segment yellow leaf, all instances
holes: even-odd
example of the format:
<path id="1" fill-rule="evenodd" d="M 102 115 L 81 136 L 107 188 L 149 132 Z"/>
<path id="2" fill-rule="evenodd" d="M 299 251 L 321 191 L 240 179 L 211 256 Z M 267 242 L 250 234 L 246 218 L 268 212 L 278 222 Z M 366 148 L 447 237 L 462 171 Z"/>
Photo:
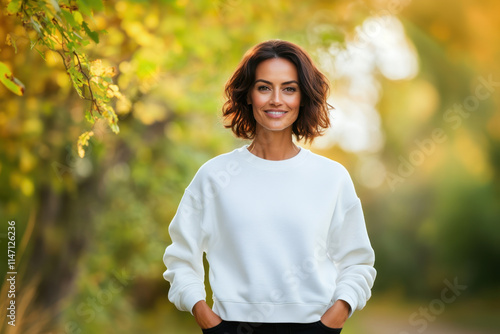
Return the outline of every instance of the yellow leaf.
<path id="1" fill-rule="evenodd" d="M 78 11 L 73 11 L 73 16 L 76 22 L 80 25 L 82 24 L 83 20 L 82 14 Z"/>
<path id="2" fill-rule="evenodd" d="M 102 63 L 101 59 L 96 59 L 90 63 L 90 74 L 93 76 L 101 77 L 105 76 L 108 77 L 112 77 L 116 74 L 116 70 L 115 67 L 105 67 Z"/>
<path id="3" fill-rule="evenodd" d="M 102 76 L 102 75 L 104 71 L 104 66 L 102 65 L 102 61 L 99 59 L 95 60 L 90 63 L 90 74 L 93 76 Z"/>
<path id="4" fill-rule="evenodd" d="M 116 71 L 115 67 L 106 67 L 104 71 L 104 72 L 103 76 L 112 77 L 116 75 Z"/>
<path id="5" fill-rule="evenodd" d="M 78 155 L 82 158 L 86 155 L 85 154 L 84 146 L 88 146 L 90 138 L 94 135 L 93 131 L 87 131 L 85 132 L 79 136 L 77 144 L 78 151 Z"/>

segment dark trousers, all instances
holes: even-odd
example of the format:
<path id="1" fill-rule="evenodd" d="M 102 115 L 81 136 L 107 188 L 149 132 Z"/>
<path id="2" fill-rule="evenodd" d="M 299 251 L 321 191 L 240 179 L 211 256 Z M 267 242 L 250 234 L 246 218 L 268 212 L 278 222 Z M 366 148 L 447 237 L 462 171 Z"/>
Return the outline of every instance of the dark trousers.
<path id="1" fill-rule="evenodd" d="M 333 334 L 337 334 L 341 333 L 342 328 L 329 328 L 319 321 L 312 323 L 254 323 L 230 321 L 223 321 L 222 323 L 212 328 L 201 330 L 205 334 L 323 334 L 328 333 Z"/>

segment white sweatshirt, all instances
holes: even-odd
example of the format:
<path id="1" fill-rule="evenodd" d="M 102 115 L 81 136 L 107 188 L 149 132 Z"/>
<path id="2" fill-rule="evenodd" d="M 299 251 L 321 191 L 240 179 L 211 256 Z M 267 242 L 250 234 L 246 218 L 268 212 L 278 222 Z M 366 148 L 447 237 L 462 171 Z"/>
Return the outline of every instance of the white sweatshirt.
<path id="1" fill-rule="evenodd" d="M 250 322 L 284 322 L 305 323 L 317 321 L 336 300 L 341 299 L 351 305 L 351 312 L 363 308 L 370 296 L 376 273 L 374 266 L 374 253 L 367 234 L 361 205 L 348 172 L 338 163 L 301 147 L 298 154 L 290 159 L 275 161 L 258 158 L 244 146 L 211 159 L 200 168 L 186 190 L 169 228 L 172 244 L 167 247 L 163 259 L 167 268 L 163 277 L 170 282 L 169 299 L 178 309 L 191 312 L 195 303 L 206 298 L 202 256 L 205 251 L 210 266 L 209 280 L 213 293 L 213 311 L 224 320 Z"/>

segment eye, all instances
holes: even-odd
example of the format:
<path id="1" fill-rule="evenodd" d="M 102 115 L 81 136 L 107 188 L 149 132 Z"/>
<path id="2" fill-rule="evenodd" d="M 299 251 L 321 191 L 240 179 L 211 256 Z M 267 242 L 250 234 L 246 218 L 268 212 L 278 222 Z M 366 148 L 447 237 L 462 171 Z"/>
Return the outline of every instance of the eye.
<path id="1" fill-rule="evenodd" d="M 294 87 L 286 87 L 285 90 L 287 92 L 295 92 L 298 90 Z"/>
<path id="2" fill-rule="evenodd" d="M 256 89 L 259 91 L 262 91 L 269 90 L 269 87 L 265 86 L 260 86 Z"/>

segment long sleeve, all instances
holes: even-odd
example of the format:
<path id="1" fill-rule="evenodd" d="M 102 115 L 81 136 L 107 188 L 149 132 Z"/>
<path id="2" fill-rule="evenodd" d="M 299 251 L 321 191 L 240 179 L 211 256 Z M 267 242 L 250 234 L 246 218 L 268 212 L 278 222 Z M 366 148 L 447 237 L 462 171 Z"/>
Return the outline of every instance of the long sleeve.
<path id="1" fill-rule="evenodd" d="M 170 287 L 168 295 L 169 300 L 181 311 L 187 311 L 192 313 L 192 309 L 196 302 L 206 299 L 206 293 L 204 285 L 204 271 L 203 262 L 204 240 L 204 233 L 202 227 L 203 213 L 201 202 L 187 189 L 186 189 L 175 215 L 169 227 L 169 232 L 172 242 L 166 249 L 163 258 L 163 260 L 167 268 L 163 275 L 166 280 L 170 282 Z"/>
<path id="2" fill-rule="evenodd" d="M 347 195 L 342 196 L 330 230 L 329 234 L 328 249 L 329 255 L 336 265 L 338 269 L 337 286 L 332 301 L 333 302 L 339 299 L 346 301 L 351 307 L 351 311 L 349 315 L 350 317 L 355 310 L 361 310 L 371 296 L 371 291 L 376 275 L 376 271 L 374 267 L 375 256 L 368 237 L 363 213 L 360 201 L 356 196 L 354 200 L 352 200 L 355 195 L 350 178 L 346 184 Z M 342 204 L 347 202 L 347 197 L 349 205 Z"/>

